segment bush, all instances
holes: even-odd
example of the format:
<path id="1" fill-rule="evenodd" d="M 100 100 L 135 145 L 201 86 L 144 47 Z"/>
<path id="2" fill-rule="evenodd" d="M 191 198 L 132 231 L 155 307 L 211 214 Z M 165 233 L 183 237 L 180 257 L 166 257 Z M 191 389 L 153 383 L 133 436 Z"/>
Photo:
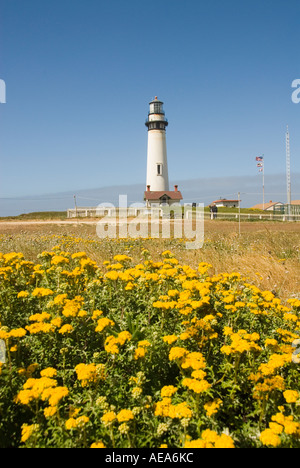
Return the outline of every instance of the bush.
<path id="1" fill-rule="evenodd" d="M 0 367 L 0 447 L 64 448 L 179 447 L 299 447 L 300 430 L 299 417 L 299 365 L 294 346 L 298 338 L 300 301 L 296 299 L 290 300 L 288 307 L 270 291 L 262 291 L 245 280 L 237 273 L 208 276 L 211 265 L 201 262 L 197 270 L 179 262 L 170 251 L 163 252 L 159 261 L 152 261 L 146 250 L 144 261 L 136 265 L 128 255 L 116 255 L 113 262 L 106 262 L 100 267 L 83 252 L 69 253 L 57 246 L 40 254 L 38 263 L 26 261 L 21 253 L 0 254 L 0 275 L 1 287 L 0 338 L 5 343 L 6 357 Z"/>

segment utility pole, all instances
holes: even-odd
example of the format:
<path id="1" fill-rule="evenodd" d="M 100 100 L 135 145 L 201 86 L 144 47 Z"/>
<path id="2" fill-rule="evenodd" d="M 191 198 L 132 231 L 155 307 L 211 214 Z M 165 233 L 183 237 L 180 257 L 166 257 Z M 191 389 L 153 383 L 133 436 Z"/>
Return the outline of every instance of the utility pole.
<path id="1" fill-rule="evenodd" d="M 264 211 L 265 203 L 265 184 L 264 167 L 264 155 L 263 155 L 256 157 L 257 165 L 258 169 L 259 167 L 259 172 L 263 173 L 262 174 L 262 180 L 263 198 L 263 209 Z"/>
<path id="2" fill-rule="evenodd" d="M 240 197 L 240 192 L 238 192 L 238 214 L 239 230 L 239 237 L 241 234 L 241 220 L 240 213 L 241 215 L 240 208 L 240 202 L 241 204 Z"/>
<path id="3" fill-rule="evenodd" d="M 288 127 L 287 125 L 286 140 L 286 170 L 287 190 L 287 206 L 288 218 L 290 221 L 291 213 L 291 184 L 290 163 L 290 140 Z"/>
<path id="4" fill-rule="evenodd" d="M 264 159 L 263 160 L 262 172 L 263 184 L 263 211 L 265 207 L 265 170 L 264 172 L 265 167 L 264 163 Z M 264 158 L 264 155 L 263 157 Z"/>
<path id="5" fill-rule="evenodd" d="M 76 195 L 74 195 L 75 210 L 75 216 L 77 219 L 77 206 L 76 199 Z"/>

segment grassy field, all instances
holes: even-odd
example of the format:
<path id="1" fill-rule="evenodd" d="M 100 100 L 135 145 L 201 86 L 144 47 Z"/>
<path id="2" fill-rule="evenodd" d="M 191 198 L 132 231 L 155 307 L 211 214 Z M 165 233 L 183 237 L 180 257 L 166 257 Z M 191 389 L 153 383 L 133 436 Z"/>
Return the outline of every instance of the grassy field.
<path id="1" fill-rule="evenodd" d="M 84 250 L 88 255 L 100 265 L 106 260 L 111 261 L 114 255 L 125 252 L 131 256 L 135 262 L 142 258 L 142 249 L 148 249 L 154 261 L 165 249 L 170 249 L 180 261 L 194 267 L 201 261 L 209 262 L 212 266 L 211 274 L 239 272 L 254 284 L 263 289 L 272 291 L 282 298 L 298 296 L 300 289 L 300 224 L 296 223 L 258 222 L 242 222 L 241 227 L 241 233 L 239 237 L 238 224 L 229 221 L 205 220 L 205 241 L 202 249 L 186 251 L 184 243 L 181 239 L 127 239 L 105 240 L 97 238 L 96 229 L 96 221 L 72 220 L 66 221 L 60 220 L 43 222 L 40 218 L 38 223 L 23 221 L 8 222 L 0 221 L 0 249 L 3 253 L 13 251 L 22 252 L 27 260 L 36 260 L 37 256 L 41 251 L 50 249 L 59 243 L 71 252 Z"/>

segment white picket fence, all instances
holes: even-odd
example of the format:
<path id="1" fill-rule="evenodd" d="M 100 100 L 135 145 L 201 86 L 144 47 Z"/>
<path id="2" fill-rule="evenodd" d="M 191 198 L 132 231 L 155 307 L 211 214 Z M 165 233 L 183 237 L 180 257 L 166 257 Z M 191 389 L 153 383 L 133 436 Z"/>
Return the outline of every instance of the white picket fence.
<path id="1" fill-rule="evenodd" d="M 262 214 L 258 213 L 247 213 L 225 212 L 227 213 L 218 212 L 216 218 L 217 220 L 250 221 L 261 221 L 296 222 L 300 221 L 300 215 L 277 214 L 276 212 L 267 212 Z M 112 208 L 103 208 L 99 209 L 98 207 L 79 207 L 76 209 L 69 209 L 67 215 L 68 218 L 100 218 L 104 216 L 118 216 L 118 209 Z M 146 208 L 128 208 L 127 215 L 128 217 L 145 216 L 145 217 L 150 215 L 150 210 Z M 184 219 L 191 219 L 199 216 L 203 216 L 203 212 L 199 213 L 191 208 L 184 211 Z M 204 211 L 204 219 L 211 219 L 211 213 Z M 160 216 L 162 216 L 162 210 L 160 210 Z M 178 218 L 178 212 L 175 217 Z"/>

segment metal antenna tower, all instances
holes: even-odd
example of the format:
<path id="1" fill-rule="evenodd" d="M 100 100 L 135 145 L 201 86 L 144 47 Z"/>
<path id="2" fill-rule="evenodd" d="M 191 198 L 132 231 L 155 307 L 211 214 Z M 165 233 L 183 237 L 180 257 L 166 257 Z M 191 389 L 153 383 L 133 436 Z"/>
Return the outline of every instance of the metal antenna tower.
<path id="1" fill-rule="evenodd" d="M 287 125 L 286 140 L 286 169 L 287 189 L 287 197 L 288 213 L 289 217 L 291 214 L 291 182 L 290 163 L 290 139 L 288 127 Z"/>

